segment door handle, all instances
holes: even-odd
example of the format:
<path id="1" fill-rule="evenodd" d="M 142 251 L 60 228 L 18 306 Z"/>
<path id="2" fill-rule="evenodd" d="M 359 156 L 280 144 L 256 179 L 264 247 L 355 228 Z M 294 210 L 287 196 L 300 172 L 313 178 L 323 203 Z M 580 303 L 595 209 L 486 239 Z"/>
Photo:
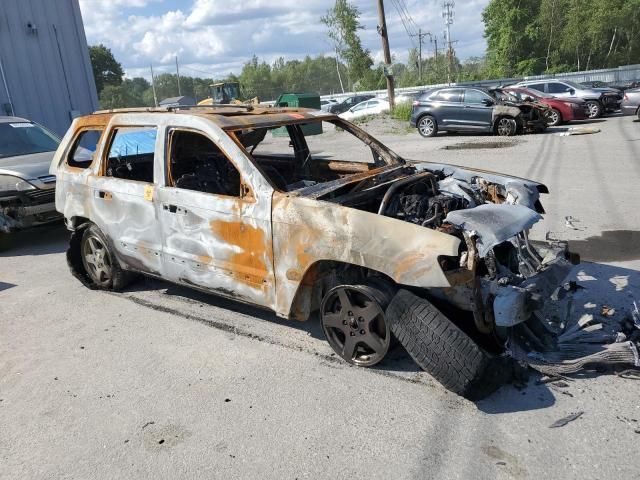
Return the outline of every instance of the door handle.
<path id="1" fill-rule="evenodd" d="M 187 214 L 187 210 L 180 207 L 176 205 L 163 203 L 163 210 L 169 213 L 174 214 L 180 214 L 185 215 Z"/>
<path id="2" fill-rule="evenodd" d="M 111 200 L 112 198 L 112 193 L 107 191 L 98 190 L 97 192 L 96 190 L 96 197 L 102 199 L 107 200 Z"/>

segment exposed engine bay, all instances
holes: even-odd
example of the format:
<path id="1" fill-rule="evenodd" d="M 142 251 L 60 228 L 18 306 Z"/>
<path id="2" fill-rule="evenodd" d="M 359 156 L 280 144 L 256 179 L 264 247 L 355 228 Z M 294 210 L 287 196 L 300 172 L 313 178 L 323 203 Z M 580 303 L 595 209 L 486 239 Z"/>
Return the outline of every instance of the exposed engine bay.
<path id="1" fill-rule="evenodd" d="M 461 240 L 458 257 L 439 257 L 439 264 L 452 284 L 450 288 L 431 288 L 428 293 L 431 298 L 472 314 L 476 330 L 501 342 L 513 357 L 544 373 L 556 375 L 578 371 L 588 365 L 599 366 L 622 364 L 639 366 L 640 313 L 635 323 L 580 317 L 574 311 L 575 281 L 568 280 L 576 275 L 573 265 L 579 263 L 579 257 L 569 253 L 567 243 L 557 240 L 533 244 L 528 237 L 528 230 L 542 218 L 543 208 L 539 201 L 539 193 L 546 193 L 546 186 L 521 179 L 495 178 L 490 174 L 478 173 L 427 163 L 419 168 L 407 167 L 345 186 L 325 196 L 327 200 L 399 219 L 457 237 Z"/>

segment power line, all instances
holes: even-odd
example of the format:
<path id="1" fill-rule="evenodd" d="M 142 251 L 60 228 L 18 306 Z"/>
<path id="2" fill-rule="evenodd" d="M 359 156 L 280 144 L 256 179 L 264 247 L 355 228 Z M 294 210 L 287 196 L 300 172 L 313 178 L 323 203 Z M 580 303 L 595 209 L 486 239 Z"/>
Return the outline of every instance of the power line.
<path id="1" fill-rule="evenodd" d="M 415 33 L 412 29 L 411 21 L 409 20 L 400 4 L 400 0 L 392 0 L 394 7 L 398 13 L 402 24 L 414 48 L 416 48 L 416 45 L 413 39 Z"/>

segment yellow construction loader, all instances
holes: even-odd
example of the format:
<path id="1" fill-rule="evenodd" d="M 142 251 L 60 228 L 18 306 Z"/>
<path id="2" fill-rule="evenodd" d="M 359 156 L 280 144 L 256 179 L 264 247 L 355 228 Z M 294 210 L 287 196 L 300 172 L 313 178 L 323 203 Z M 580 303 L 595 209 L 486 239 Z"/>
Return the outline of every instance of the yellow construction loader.
<path id="1" fill-rule="evenodd" d="M 230 104 L 258 105 L 260 102 L 259 96 L 248 100 L 241 100 L 240 93 L 240 86 L 239 82 L 219 82 L 209 86 L 210 90 L 210 97 L 199 102 L 198 105 Z"/>

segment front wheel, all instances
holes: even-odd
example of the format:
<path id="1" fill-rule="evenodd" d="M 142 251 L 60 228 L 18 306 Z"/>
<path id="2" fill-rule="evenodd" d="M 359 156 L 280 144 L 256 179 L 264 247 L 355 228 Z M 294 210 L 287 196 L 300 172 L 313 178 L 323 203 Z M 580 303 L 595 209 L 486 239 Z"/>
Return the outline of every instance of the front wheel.
<path id="1" fill-rule="evenodd" d="M 560 111 L 556 109 L 552 109 L 548 112 L 547 117 L 547 124 L 548 126 L 552 126 L 554 127 L 562 124 L 562 117 Z"/>
<path id="2" fill-rule="evenodd" d="M 603 111 L 602 105 L 597 101 L 587 101 L 586 104 L 589 114 L 588 116 L 590 120 L 591 119 L 599 118 L 602 115 Z"/>
<path id="3" fill-rule="evenodd" d="M 418 131 L 420 135 L 426 138 L 435 136 L 437 134 L 438 128 L 435 118 L 429 115 L 425 115 L 418 120 L 417 127 Z"/>
<path id="4" fill-rule="evenodd" d="M 373 287 L 362 285 L 339 285 L 330 290 L 323 299 L 320 310 L 322 327 L 326 338 L 333 350 L 342 358 L 348 362 L 360 366 L 369 367 L 375 365 L 383 359 L 388 351 L 391 341 L 391 334 L 389 325 L 386 320 L 385 311 L 389 300 L 387 295 L 381 290 Z"/>
<path id="5" fill-rule="evenodd" d="M 495 129 L 495 133 L 500 136 L 512 136 L 516 134 L 517 130 L 517 124 L 515 119 L 510 117 L 502 117 L 497 121 Z"/>

